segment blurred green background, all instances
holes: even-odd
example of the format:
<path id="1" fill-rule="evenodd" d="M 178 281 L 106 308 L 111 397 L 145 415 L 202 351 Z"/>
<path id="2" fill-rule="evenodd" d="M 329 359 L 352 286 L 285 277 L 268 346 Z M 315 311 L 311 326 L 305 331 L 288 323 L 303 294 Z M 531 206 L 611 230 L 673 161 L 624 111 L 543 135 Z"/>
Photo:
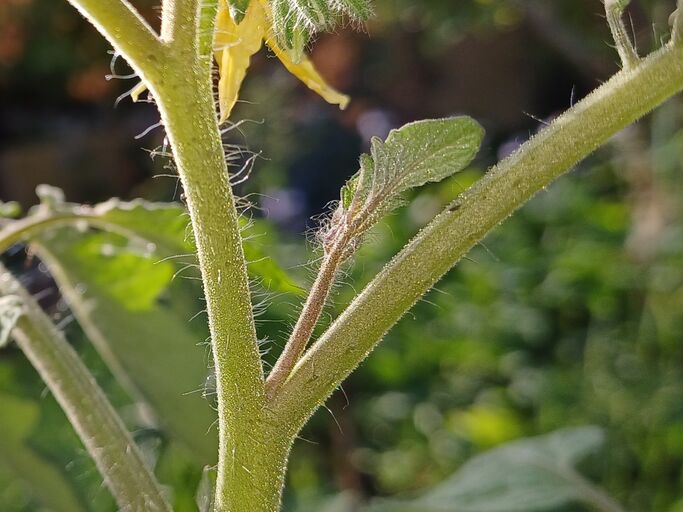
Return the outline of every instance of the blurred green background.
<path id="1" fill-rule="evenodd" d="M 683 109 L 676 98 L 643 121 L 619 134 L 603 149 L 537 197 L 484 241 L 390 332 L 382 344 L 306 427 L 292 455 L 284 510 L 347 510 L 376 496 L 408 496 L 441 482 L 472 456 L 512 440 L 571 426 L 596 425 L 605 428 L 607 444 L 583 471 L 630 511 L 683 511 L 683 205 L 682 198 Z M 244 214 L 256 218 L 257 245 L 304 287 L 310 283 L 318 254 L 314 238 L 318 217 L 353 173 L 370 137 L 417 118 L 469 114 L 486 126 L 487 136 L 481 155 L 469 171 L 416 193 L 409 204 L 376 229 L 337 289 L 326 322 L 337 314 L 394 253 L 450 200 L 550 119 L 593 89 L 618 69 L 599 0 L 376 0 L 377 17 L 359 31 L 349 27 L 318 38 L 311 55 L 325 77 L 354 98 L 348 110 L 339 112 L 302 87 L 265 51 L 256 58 L 232 120 L 245 120 L 226 134 L 226 142 L 243 148 L 235 157 L 235 170 L 257 154 L 250 178 L 236 188 L 253 206 Z M 149 153 L 164 144 L 160 127 L 144 133 L 159 121 L 153 105 L 114 101 L 137 82 L 104 76 L 129 74 L 123 61 L 113 63 L 103 40 L 62 0 L 3 0 L 0 4 L 0 200 L 18 200 L 26 207 L 36 202 L 33 190 L 41 182 L 61 187 L 70 201 L 94 203 L 111 197 L 183 200 L 168 160 Z M 115 510 L 112 499 L 51 396 L 16 347 L 0 351 L 0 462 L 0 511 L 50 510 L 50 488 L 39 491 L 18 474 L 58 472 L 80 508 L 95 511 Z M 167 484 L 174 486 L 177 510 L 192 510 L 201 469 L 147 420 L 144 409 L 119 385 L 82 333 L 41 264 L 17 246 L 5 258 L 60 323 L 128 421 Z M 298 310 L 298 294 L 260 292 L 268 307 L 259 318 L 259 333 L 272 363 Z M 668 34 L 667 20 L 675 1 L 635 1 L 629 11 L 640 53 L 659 47 Z M 40 420 L 33 419 L 26 452 L 14 459 L 1 442 L 35 415 L 38 403 Z M 155 2 L 138 2 L 152 24 L 159 17 Z M 188 319 L 202 307 L 197 294 Z M 205 335 L 198 319 L 197 342 Z"/>

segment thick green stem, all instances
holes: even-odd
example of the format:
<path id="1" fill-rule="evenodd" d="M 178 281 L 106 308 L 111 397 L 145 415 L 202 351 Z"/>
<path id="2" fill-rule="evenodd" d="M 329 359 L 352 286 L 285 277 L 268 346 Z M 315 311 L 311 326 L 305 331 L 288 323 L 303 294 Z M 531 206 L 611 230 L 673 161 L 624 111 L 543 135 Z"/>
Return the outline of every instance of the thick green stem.
<path id="1" fill-rule="evenodd" d="M 216 503 L 217 510 L 235 512 L 275 511 L 279 505 L 283 464 L 274 464 L 274 441 L 268 438 L 265 402 L 264 377 L 255 333 L 249 287 L 240 231 L 214 107 L 209 70 L 196 61 L 182 73 L 169 73 L 160 87 L 153 88 L 183 185 L 192 222 L 202 275 L 211 336 L 216 377 L 219 423 L 219 456 Z"/>
<path id="2" fill-rule="evenodd" d="M 683 48 L 670 45 L 647 57 L 633 70 L 623 70 L 536 135 L 511 156 L 498 165 L 418 234 L 359 295 L 346 310 L 304 355 L 271 404 L 278 418 L 296 432 L 312 413 L 341 383 L 369 353 L 383 336 L 424 293 L 446 272 L 491 230 L 537 193 L 605 142 L 618 131 L 646 114 L 683 88 Z"/>
<path id="3" fill-rule="evenodd" d="M 189 52 L 195 51 L 197 43 L 198 24 L 195 22 L 198 15 L 196 11 L 200 8 L 195 0 L 162 0 L 161 38 L 164 42 L 177 48 L 184 48 Z"/>
<path id="4" fill-rule="evenodd" d="M 191 217 L 203 279 L 216 376 L 220 438 L 217 489 L 217 510 L 235 512 L 277 510 L 280 488 L 272 488 L 272 478 L 264 478 L 263 472 L 269 470 L 272 458 L 264 452 L 267 439 L 263 438 L 265 397 L 263 372 L 255 334 L 249 288 L 238 222 L 212 100 L 209 80 L 207 76 L 196 80 L 194 85 L 177 84 L 178 89 L 164 89 L 156 95 L 184 188 Z M 262 507 L 267 498 L 271 508 Z M 280 468 L 273 466 L 272 471 L 277 472 Z"/>
<path id="5" fill-rule="evenodd" d="M 131 51 L 123 51 L 125 46 L 115 29 L 127 20 L 123 12 L 105 12 L 104 4 L 128 5 L 121 0 L 102 2 L 98 0 L 71 0 L 127 58 L 133 67 L 145 80 L 158 105 L 186 196 L 202 273 L 216 377 L 219 424 L 219 456 L 216 499 L 216 510 L 234 512 L 273 512 L 278 510 L 286 459 L 291 440 L 278 433 L 266 409 L 264 376 L 257 343 L 237 213 L 230 185 L 213 99 L 210 61 L 216 0 L 209 0 L 200 8 L 200 0 L 180 0 L 166 2 L 165 32 L 172 38 L 167 44 L 149 44 L 150 51 L 160 51 L 155 60 L 136 50 L 146 37 L 139 27 L 130 30 L 130 39 L 135 42 Z M 181 37 L 182 27 L 189 27 L 199 36 L 190 43 Z"/>
<path id="6" fill-rule="evenodd" d="M 145 465 L 142 455 L 123 423 L 86 367 L 61 333 L 9 271 L 0 264 L 0 292 L 4 296 L 16 296 L 22 312 L 10 334 L 36 369 L 64 411 L 94 461 L 117 502 L 120 509 L 133 512 L 170 511 L 170 507 L 167 503 L 151 470 Z"/>

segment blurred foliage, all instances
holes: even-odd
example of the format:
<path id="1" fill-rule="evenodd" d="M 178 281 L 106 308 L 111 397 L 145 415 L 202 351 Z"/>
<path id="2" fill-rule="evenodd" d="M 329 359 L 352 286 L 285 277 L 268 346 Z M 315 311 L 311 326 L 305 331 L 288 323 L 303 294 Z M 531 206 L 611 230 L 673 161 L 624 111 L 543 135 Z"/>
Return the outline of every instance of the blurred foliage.
<path id="1" fill-rule="evenodd" d="M 596 510 L 618 512 L 621 508 L 600 490 L 586 480 L 575 470 L 575 466 L 596 452 L 604 439 L 601 430 L 592 426 L 572 429 L 563 429 L 543 436 L 512 442 L 473 458 L 462 466 L 453 476 L 416 500 L 381 500 L 368 509 L 373 512 L 528 512 L 558 510 L 585 505 Z"/>

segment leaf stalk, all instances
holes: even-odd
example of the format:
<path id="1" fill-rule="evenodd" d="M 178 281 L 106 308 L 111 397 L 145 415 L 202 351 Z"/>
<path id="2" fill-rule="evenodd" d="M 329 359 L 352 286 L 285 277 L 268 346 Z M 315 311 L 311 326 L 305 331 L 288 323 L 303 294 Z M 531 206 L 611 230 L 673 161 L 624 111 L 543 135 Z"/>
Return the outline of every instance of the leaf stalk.
<path id="1" fill-rule="evenodd" d="M 266 392 L 268 399 L 272 399 L 286 380 L 292 370 L 303 354 L 323 311 L 334 283 L 337 272 L 346 252 L 349 239 L 348 234 L 344 233 L 324 257 L 317 276 L 293 330 L 283 351 L 270 373 L 266 382 Z"/>
<path id="2" fill-rule="evenodd" d="M 91 374 L 62 334 L 18 281 L 4 266 L 0 265 L 0 292 L 4 296 L 17 296 L 23 310 L 11 331 L 11 335 L 38 372 L 64 411 L 98 468 L 120 509 L 135 512 L 171 512 L 171 508 L 150 469 L 146 466 L 141 453 L 122 421 Z"/>

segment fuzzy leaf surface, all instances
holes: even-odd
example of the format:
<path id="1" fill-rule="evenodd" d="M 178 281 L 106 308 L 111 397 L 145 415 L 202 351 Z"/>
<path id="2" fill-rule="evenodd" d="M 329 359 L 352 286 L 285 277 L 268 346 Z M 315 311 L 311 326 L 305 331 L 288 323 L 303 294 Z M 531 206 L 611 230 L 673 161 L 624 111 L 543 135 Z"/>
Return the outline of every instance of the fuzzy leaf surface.
<path id="1" fill-rule="evenodd" d="M 450 478 L 421 497 L 412 501 L 396 501 L 381 503 L 370 507 L 368 512 L 547 512 L 571 505 L 588 502 L 588 489 L 594 489 L 593 485 L 577 473 L 573 467 L 602 446 L 604 439 L 603 431 L 596 427 L 581 427 L 560 430 L 546 435 L 525 439 L 507 444 L 478 456 L 466 463 Z"/>
<path id="2" fill-rule="evenodd" d="M 385 142 L 373 137 L 371 151 L 373 163 L 372 180 L 368 180 L 373 192 L 389 195 L 395 195 L 430 182 L 440 181 L 461 170 L 470 163 L 479 151 L 484 132 L 480 125 L 470 117 L 456 117 L 452 118 L 417 121 L 391 131 Z"/>
<path id="3" fill-rule="evenodd" d="M 427 183 L 440 181 L 465 168 L 478 153 L 484 134 L 483 128 L 475 121 L 467 116 L 417 121 L 391 131 L 385 142 L 376 137 L 371 140 L 371 152 L 360 156 L 360 170 L 345 185 L 341 190 L 339 203 L 328 228 L 322 237 L 326 248 L 332 247 L 340 236 L 351 236 L 351 246 L 356 246 L 362 235 L 385 215 L 403 204 L 403 192 Z"/>

